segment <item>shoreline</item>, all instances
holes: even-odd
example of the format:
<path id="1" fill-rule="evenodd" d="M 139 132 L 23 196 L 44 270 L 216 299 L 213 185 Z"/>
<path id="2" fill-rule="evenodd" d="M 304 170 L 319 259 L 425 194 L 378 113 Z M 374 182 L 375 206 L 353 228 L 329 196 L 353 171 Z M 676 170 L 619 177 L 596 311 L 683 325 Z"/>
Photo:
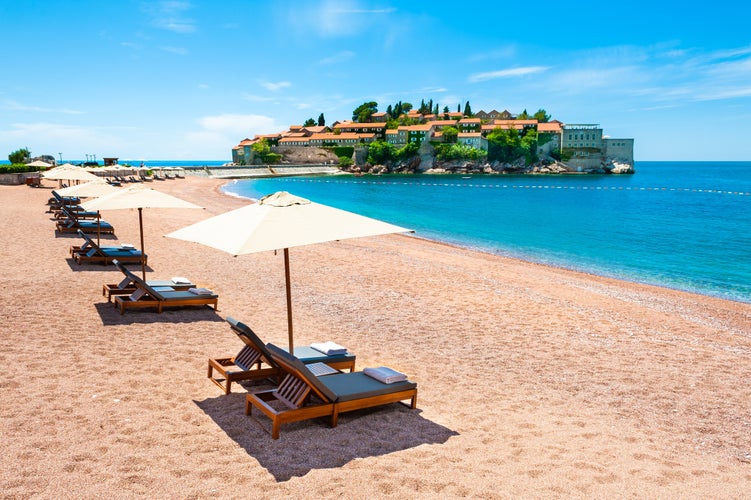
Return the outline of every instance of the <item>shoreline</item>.
<path id="1" fill-rule="evenodd" d="M 635 278 L 622 277 L 598 273 L 591 270 L 539 261 L 529 257 L 500 252 L 494 252 L 476 247 L 467 246 L 442 240 L 428 238 L 413 232 L 409 237 L 468 251 L 481 253 L 496 257 L 514 260 L 532 265 L 537 265 L 545 267 L 579 273 L 589 276 L 615 280 L 637 285 L 649 286 L 672 291 L 698 295 L 704 297 L 751 305 L 751 298 L 745 300 L 717 294 L 705 293 L 699 290 L 669 286 L 663 283 L 651 282 Z M 253 202 L 258 200 L 238 194 L 224 192 L 223 187 L 230 185 L 234 181 L 248 179 L 242 178 L 227 179 L 211 177 L 223 182 L 214 189 L 218 194 L 234 198 L 247 200 Z"/>
<path id="2" fill-rule="evenodd" d="M 386 365 L 409 375 L 418 385 L 417 411 L 395 405 L 343 414 L 336 429 L 317 419 L 283 425 L 279 441 L 270 439 L 268 418 L 244 415 L 245 392 L 272 387 L 266 384 L 233 384 L 233 392 L 226 396 L 206 378 L 207 358 L 234 355 L 242 345 L 224 320 L 229 315 L 248 324 L 265 341 L 285 346 L 286 327 L 283 256 L 270 252 L 234 257 L 204 246 L 162 237 L 169 232 L 248 203 L 221 192 L 222 180 L 192 177 L 159 183 L 155 188 L 205 207 L 201 210 L 143 209 L 143 221 L 149 280 L 183 276 L 219 294 L 219 312 L 206 308 L 119 312 L 101 295 L 102 283 L 117 283 L 121 275 L 113 266 L 75 264 L 67 251 L 79 238 L 55 234 L 44 205 L 50 190 L 0 185 L 0 231 L 9 236 L 0 247 L 4 267 L 0 284 L 6 292 L 0 302 L 1 359 L 9 369 L 0 385 L 0 425 L 6 452 L 0 460 L 0 489 L 10 497 L 55 497 L 64 488 L 82 497 L 237 497 L 237 491 L 255 491 L 261 496 L 500 497 L 744 497 L 751 481 L 751 385 L 742 382 L 751 379 L 751 305 L 525 262 L 404 235 L 356 239 L 295 248 L 290 253 L 296 345 L 332 340 L 357 353 L 357 368 Z M 137 210 L 111 210 L 102 214 L 116 229 L 116 242 L 139 241 Z"/>

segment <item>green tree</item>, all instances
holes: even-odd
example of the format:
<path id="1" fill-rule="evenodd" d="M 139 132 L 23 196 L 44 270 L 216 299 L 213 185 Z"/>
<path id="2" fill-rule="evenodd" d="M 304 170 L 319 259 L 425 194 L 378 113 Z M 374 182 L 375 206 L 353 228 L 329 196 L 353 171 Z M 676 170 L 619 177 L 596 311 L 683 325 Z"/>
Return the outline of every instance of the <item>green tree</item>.
<path id="1" fill-rule="evenodd" d="M 394 157 L 394 148 L 393 144 L 380 140 L 379 141 L 375 141 L 369 144 L 368 149 L 368 155 L 367 160 L 369 164 L 374 165 L 383 164 Z"/>
<path id="2" fill-rule="evenodd" d="M 473 115 L 469 101 L 467 101 L 464 109 L 463 116 L 471 118 Z"/>
<path id="3" fill-rule="evenodd" d="M 362 104 L 356 108 L 353 112 L 353 121 L 357 122 L 362 123 L 368 122 L 373 114 L 377 112 L 377 108 L 378 104 L 374 101 L 370 101 Z"/>
<path id="4" fill-rule="evenodd" d="M 488 159 L 491 161 L 499 161 L 509 163 L 514 161 L 524 154 L 521 145 L 521 138 L 519 132 L 514 128 L 505 129 L 497 127 L 487 135 L 488 143 Z"/>
<path id="5" fill-rule="evenodd" d="M 547 114 L 545 110 L 541 108 L 532 117 L 542 123 L 550 121 L 551 115 Z"/>
<path id="6" fill-rule="evenodd" d="M 323 113 L 321 113 L 318 118 L 317 125 L 320 126 L 325 126 L 325 118 Z"/>
<path id="7" fill-rule="evenodd" d="M 408 102 L 403 102 L 405 103 L 401 103 L 401 105 L 403 113 L 408 113 L 413 109 L 413 105 L 412 104 Z"/>
<path id="8" fill-rule="evenodd" d="M 419 149 L 419 145 L 416 143 L 409 143 L 395 151 L 394 158 L 398 160 L 409 158 L 416 155 Z"/>
<path id="9" fill-rule="evenodd" d="M 526 164 L 530 164 L 536 162 L 538 159 L 537 151 L 538 139 L 537 131 L 530 128 L 524 134 L 519 143 L 525 157 Z"/>
<path id="10" fill-rule="evenodd" d="M 316 125 L 316 121 L 312 118 L 309 118 L 304 122 L 303 127 L 309 127 L 314 126 Z"/>
<path id="11" fill-rule="evenodd" d="M 455 143 L 457 139 L 459 132 L 457 128 L 452 126 L 442 128 L 442 133 L 445 143 Z"/>
<path id="12" fill-rule="evenodd" d="M 516 119 L 521 120 L 527 120 L 531 118 L 526 109 L 524 109 L 523 112 L 518 115 Z"/>
<path id="13" fill-rule="evenodd" d="M 26 162 L 26 160 L 30 158 L 30 152 L 27 148 L 23 148 L 15 151 L 9 154 L 8 158 L 11 164 L 22 164 Z"/>

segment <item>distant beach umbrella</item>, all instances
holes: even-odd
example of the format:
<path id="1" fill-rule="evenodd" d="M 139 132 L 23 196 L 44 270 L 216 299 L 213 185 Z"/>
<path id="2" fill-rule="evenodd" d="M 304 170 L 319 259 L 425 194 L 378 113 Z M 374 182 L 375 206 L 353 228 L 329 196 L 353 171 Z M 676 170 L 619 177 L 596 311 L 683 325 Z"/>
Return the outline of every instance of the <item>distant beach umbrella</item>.
<path id="1" fill-rule="evenodd" d="M 48 168 L 52 166 L 50 163 L 45 162 L 41 160 L 35 160 L 35 161 L 28 163 L 27 166 L 41 168 Z"/>
<path id="2" fill-rule="evenodd" d="M 332 207 L 312 202 L 285 192 L 277 192 L 263 198 L 256 203 L 210 218 L 166 235 L 173 238 L 200 243 L 226 252 L 236 256 L 244 254 L 283 249 L 284 255 L 289 347 L 290 352 L 294 353 L 289 255 L 289 248 L 345 239 L 409 232 L 413 231 L 395 225 Z"/>
<path id="3" fill-rule="evenodd" d="M 111 185 L 102 180 L 97 178 L 97 180 L 60 189 L 55 190 L 59 195 L 64 196 L 93 197 L 100 197 L 114 192 L 118 190 L 118 188 Z"/>
<path id="4" fill-rule="evenodd" d="M 168 194 L 147 187 L 142 184 L 135 184 L 125 188 L 117 189 L 117 191 L 82 203 L 81 206 L 86 210 L 138 209 L 141 251 L 145 255 L 142 213 L 143 208 L 153 208 L 202 209 L 202 207 Z M 142 260 L 142 269 L 143 279 L 146 280 L 145 264 Z"/>
<path id="5" fill-rule="evenodd" d="M 97 176 L 80 167 L 63 165 L 49 170 L 41 174 L 42 178 L 53 180 L 65 180 L 88 181 L 93 181 L 98 179 Z"/>

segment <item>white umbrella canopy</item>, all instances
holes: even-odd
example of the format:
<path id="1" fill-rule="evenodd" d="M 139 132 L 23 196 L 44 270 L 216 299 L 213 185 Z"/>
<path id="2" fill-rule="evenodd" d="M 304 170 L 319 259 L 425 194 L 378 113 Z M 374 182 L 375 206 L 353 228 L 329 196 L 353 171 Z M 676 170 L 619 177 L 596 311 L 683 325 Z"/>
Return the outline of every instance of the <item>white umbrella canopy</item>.
<path id="1" fill-rule="evenodd" d="M 235 255 L 239 255 L 280 249 L 284 250 L 288 324 L 289 348 L 293 353 L 293 335 L 289 257 L 289 248 L 344 239 L 408 232 L 412 230 L 318 203 L 283 192 L 278 192 L 263 198 L 258 202 L 211 218 L 167 234 L 168 237 L 195 242 Z"/>
<path id="2" fill-rule="evenodd" d="M 138 209 L 141 246 L 141 252 L 145 254 L 143 234 L 142 209 L 147 208 L 201 209 L 202 207 L 168 194 L 153 189 L 140 184 L 136 184 L 123 188 L 117 189 L 117 191 L 82 203 L 81 206 L 86 210 L 134 209 Z M 145 264 L 142 260 L 142 273 L 145 281 Z"/>
<path id="3" fill-rule="evenodd" d="M 36 167 L 48 168 L 52 166 L 50 163 L 45 162 L 41 160 L 35 160 L 35 161 L 28 163 L 27 166 Z"/>
<path id="4" fill-rule="evenodd" d="M 40 175 L 44 178 L 54 180 L 70 180 L 89 181 L 98 180 L 97 176 L 80 167 L 72 166 L 60 166 L 44 172 Z"/>
<path id="5" fill-rule="evenodd" d="M 59 195 L 64 196 L 93 197 L 98 197 L 113 193 L 119 189 L 99 179 L 82 184 L 74 185 L 69 187 L 55 190 Z"/>

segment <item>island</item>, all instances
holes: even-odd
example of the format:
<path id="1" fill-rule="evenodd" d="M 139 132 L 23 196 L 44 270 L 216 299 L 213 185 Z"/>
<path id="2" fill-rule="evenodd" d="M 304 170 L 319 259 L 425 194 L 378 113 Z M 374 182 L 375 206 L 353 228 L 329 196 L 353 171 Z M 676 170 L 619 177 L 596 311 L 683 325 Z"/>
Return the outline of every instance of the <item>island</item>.
<path id="1" fill-rule="evenodd" d="M 288 130 L 245 138 L 232 149 L 232 165 L 241 166 L 329 165 L 356 175 L 393 173 L 516 174 L 569 174 L 573 173 L 634 174 L 633 138 L 612 138 L 605 135 L 600 124 L 576 124 L 553 120 L 542 108 L 532 116 L 525 111 L 515 115 L 508 111 L 472 112 L 468 101 L 463 111 L 450 112 L 446 107 L 440 114 L 437 104 L 424 100 L 419 108 L 414 110 L 410 103 L 399 103 L 380 113 L 374 101 L 364 103 L 353 111 L 353 119 L 326 124 L 322 112 L 317 121 L 310 118 L 302 125 L 291 125 Z"/>

